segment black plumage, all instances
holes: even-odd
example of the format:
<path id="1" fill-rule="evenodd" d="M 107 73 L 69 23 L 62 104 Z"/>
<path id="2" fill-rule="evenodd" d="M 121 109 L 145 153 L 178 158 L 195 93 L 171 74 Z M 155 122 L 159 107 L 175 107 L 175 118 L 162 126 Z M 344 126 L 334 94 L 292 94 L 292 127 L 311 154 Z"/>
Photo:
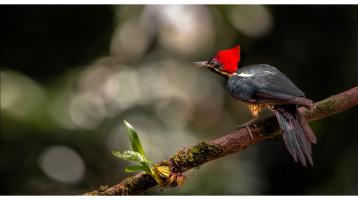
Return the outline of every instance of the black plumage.
<path id="1" fill-rule="evenodd" d="M 270 105 L 274 111 L 280 126 L 283 131 L 282 135 L 286 146 L 289 152 L 297 163 L 298 160 L 303 166 L 307 165 L 306 158 L 312 166 L 313 164 L 313 160 L 311 154 L 311 143 L 316 143 L 316 139 L 314 134 L 307 122 L 297 109 L 297 105 L 302 105 L 308 107 L 312 107 L 312 101 L 306 98 L 304 93 L 286 76 L 274 67 L 266 64 L 260 64 L 258 65 L 252 65 L 240 68 L 233 74 L 229 77 L 227 87 L 233 98 L 252 104 L 263 105 Z"/>
<path id="2" fill-rule="evenodd" d="M 301 104 L 297 101 L 298 97 L 303 97 L 306 95 L 296 86 L 281 72 L 274 67 L 266 64 L 261 64 L 259 65 L 252 65 L 248 66 L 238 69 L 236 73 L 231 76 L 228 80 L 227 88 L 232 96 L 236 99 L 250 103 L 270 103 L 275 104 L 278 100 L 281 105 L 283 102 Z M 302 105 L 308 106 L 308 103 L 302 102 Z"/>

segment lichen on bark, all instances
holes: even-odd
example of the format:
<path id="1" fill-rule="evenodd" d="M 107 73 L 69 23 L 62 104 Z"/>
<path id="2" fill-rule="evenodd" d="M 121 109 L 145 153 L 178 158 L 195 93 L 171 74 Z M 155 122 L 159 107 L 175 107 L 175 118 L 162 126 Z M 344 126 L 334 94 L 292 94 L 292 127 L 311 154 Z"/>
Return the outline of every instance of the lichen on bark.
<path id="1" fill-rule="evenodd" d="M 210 144 L 205 142 L 201 142 L 196 145 L 186 150 L 181 150 L 176 153 L 172 158 L 173 161 L 180 171 L 184 171 L 191 168 L 198 167 L 209 160 L 214 157 L 216 157 L 222 153 L 222 147 L 219 146 L 221 145 L 214 144 Z"/>

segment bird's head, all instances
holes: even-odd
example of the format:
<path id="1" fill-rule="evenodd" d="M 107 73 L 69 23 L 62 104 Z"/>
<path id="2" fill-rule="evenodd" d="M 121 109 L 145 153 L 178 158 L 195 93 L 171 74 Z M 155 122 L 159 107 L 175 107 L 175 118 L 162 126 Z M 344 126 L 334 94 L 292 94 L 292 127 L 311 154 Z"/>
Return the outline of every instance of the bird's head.
<path id="1" fill-rule="evenodd" d="M 229 49 L 223 50 L 218 51 L 210 60 L 193 62 L 191 64 L 195 66 L 204 67 L 208 67 L 208 68 L 225 76 L 230 76 L 237 71 L 240 60 L 240 47 L 241 46 L 237 45 L 234 47 Z"/>

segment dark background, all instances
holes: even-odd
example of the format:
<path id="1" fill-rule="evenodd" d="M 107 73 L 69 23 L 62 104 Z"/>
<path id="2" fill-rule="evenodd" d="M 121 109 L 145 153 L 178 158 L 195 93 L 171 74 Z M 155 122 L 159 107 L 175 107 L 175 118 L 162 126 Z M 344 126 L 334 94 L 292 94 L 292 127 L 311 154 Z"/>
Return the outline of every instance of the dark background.
<path id="1" fill-rule="evenodd" d="M 216 138 L 250 118 L 247 110 L 243 104 L 232 100 L 225 89 L 225 80 L 209 72 L 190 67 L 191 61 L 209 58 L 219 49 L 230 48 L 239 42 L 245 54 L 245 64 L 267 63 L 277 67 L 295 82 L 312 100 L 317 101 L 356 86 L 358 71 L 358 6 L 231 6 L 227 5 L 207 6 L 46 6 L 2 6 L 0 8 L 1 126 L 0 145 L 0 195 L 44 194 L 78 194 L 95 189 L 100 185 L 112 185 L 128 175 L 122 169 L 129 164 L 115 158 L 110 153 L 111 149 L 129 150 L 129 143 L 121 123 L 125 119 L 138 129 L 144 147 L 152 159 L 157 161 L 168 157 L 178 149 L 194 144 L 198 141 Z M 358 162 L 357 108 L 311 123 L 319 142 L 313 147 L 314 167 L 305 169 L 292 161 L 280 138 L 259 144 L 241 153 L 211 162 L 199 169 L 189 173 L 185 186 L 167 190 L 152 189 L 144 194 L 204 194 L 292 195 L 358 195 Z M 120 89 L 111 91 L 118 84 Z"/>

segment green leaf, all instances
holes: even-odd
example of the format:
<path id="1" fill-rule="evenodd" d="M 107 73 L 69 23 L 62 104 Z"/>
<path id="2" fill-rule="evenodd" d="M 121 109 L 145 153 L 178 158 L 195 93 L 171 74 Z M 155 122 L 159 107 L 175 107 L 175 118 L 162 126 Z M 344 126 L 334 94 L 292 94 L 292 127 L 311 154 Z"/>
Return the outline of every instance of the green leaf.
<path id="1" fill-rule="evenodd" d="M 124 120 L 124 124 L 127 130 L 131 144 L 132 147 L 134 151 L 139 153 L 145 157 L 145 153 L 138 136 L 135 130 L 128 122 Z"/>
<path id="2" fill-rule="evenodd" d="M 141 164 L 143 167 L 145 172 L 151 175 L 153 170 L 151 170 L 150 164 L 153 162 L 149 160 L 149 162 L 141 162 Z"/>
<path id="3" fill-rule="evenodd" d="M 125 168 L 125 172 L 131 172 L 142 171 L 140 170 L 145 171 L 148 169 L 146 167 L 142 166 L 129 166 Z"/>
<path id="4" fill-rule="evenodd" d="M 137 152 L 131 151 L 126 151 L 120 152 L 116 151 L 112 151 L 112 154 L 117 157 L 124 160 L 133 161 L 144 163 L 151 163 L 151 162 L 147 160 L 144 156 Z"/>

